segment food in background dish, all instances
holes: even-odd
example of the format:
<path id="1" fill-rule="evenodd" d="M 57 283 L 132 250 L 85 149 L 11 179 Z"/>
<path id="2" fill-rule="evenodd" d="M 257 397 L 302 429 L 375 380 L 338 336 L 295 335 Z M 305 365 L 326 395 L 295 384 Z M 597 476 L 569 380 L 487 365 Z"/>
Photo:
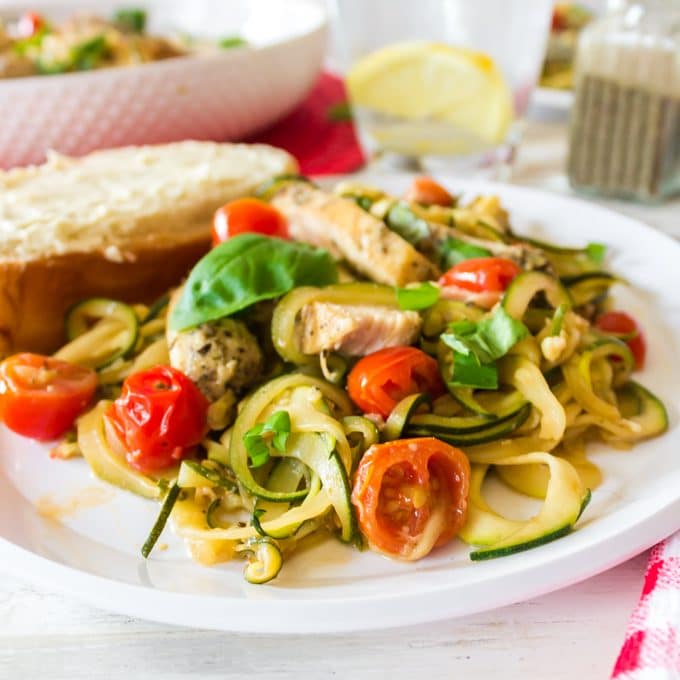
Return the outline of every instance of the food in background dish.
<path id="1" fill-rule="evenodd" d="M 578 250 L 537 242 L 512 231 L 510 217 L 495 196 L 481 196 L 465 203 L 429 178 L 418 178 L 403 198 L 357 183 L 342 183 L 329 193 L 303 177 L 291 174 L 265 181 L 250 200 L 229 203 L 215 213 L 215 247 L 197 263 L 182 286 L 148 306 L 92 297 L 69 309 L 64 320 L 69 340 L 52 358 L 20 353 L 0 364 L 0 412 L 8 428 L 44 440 L 80 416 L 51 454 L 59 458 L 83 456 L 98 477 L 162 505 L 141 553 L 148 558 L 168 519 L 197 562 L 207 565 L 245 557 L 245 578 L 252 583 L 270 582 L 307 537 L 333 534 L 348 545 L 367 546 L 392 558 L 414 561 L 457 537 L 472 546 L 473 561 L 501 557 L 560 538 L 572 530 L 603 476 L 586 455 L 589 442 L 596 439 L 622 449 L 666 431 L 667 417 L 663 403 L 631 377 L 646 355 L 642 332 L 630 316 L 610 310 L 609 288 L 623 281 L 604 269 L 605 247 L 594 242 Z M 492 509 L 484 499 L 483 482 L 491 470 L 514 491 L 544 501 L 539 513 L 520 521 Z M 58 411 L 58 424 L 27 421 L 27 410 Z"/>
<path id="2" fill-rule="evenodd" d="M 245 41 L 236 35 L 216 41 L 198 41 L 182 36 L 160 36 L 146 32 L 147 15 L 142 9 L 120 9 L 109 19 L 93 15 L 79 14 L 59 23 L 53 22 L 47 17 L 34 12 L 27 12 L 14 21 L 0 22 L 0 78 L 12 78 L 37 75 L 45 75 L 140 64 L 186 55 L 199 49 L 226 49 L 246 45 Z"/>
<path id="3" fill-rule="evenodd" d="M 560 3 L 555 5 L 553 15 L 547 50 L 540 81 L 541 87 L 560 89 L 571 89 L 573 85 L 573 63 L 579 32 L 595 17 L 588 9 L 576 3 Z"/>

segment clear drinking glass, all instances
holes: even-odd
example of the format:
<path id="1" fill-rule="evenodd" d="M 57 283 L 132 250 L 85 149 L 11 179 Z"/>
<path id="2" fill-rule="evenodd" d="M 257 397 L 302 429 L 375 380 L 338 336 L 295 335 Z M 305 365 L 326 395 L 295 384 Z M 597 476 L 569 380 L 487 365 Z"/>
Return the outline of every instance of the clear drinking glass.
<path id="1" fill-rule="evenodd" d="M 363 148 L 372 159 L 399 161 L 405 166 L 468 172 L 481 170 L 492 176 L 507 176 L 521 134 L 523 117 L 539 74 L 545 50 L 553 4 L 553 0 L 334 0 L 332 7 L 335 15 L 340 66 L 346 72 L 367 55 L 387 46 L 416 41 L 424 41 L 471 49 L 489 55 L 502 74 L 511 96 L 510 122 L 501 138 L 490 143 L 451 123 L 446 113 L 407 118 L 379 113 L 352 101 L 356 127 Z M 451 81 L 447 86 L 453 88 L 465 86 Z M 484 100 L 475 104 L 484 108 Z"/>

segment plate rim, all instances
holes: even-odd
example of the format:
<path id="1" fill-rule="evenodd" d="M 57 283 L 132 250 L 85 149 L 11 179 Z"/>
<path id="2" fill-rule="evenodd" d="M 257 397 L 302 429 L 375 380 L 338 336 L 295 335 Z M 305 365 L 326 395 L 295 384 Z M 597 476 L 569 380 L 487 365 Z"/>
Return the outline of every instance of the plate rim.
<path id="1" fill-rule="evenodd" d="M 485 600 L 456 605 L 450 601 L 456 592 L 456 584 L 414 588 L 413 592 L 351 598 L 244 598 L 176 592 L 118 581 L 51 560 L 0 537 L 0 554 L 8 571 L 112 611 L 169 624 L 236 632 L 272 634 L 340 633 L 393 628 L 467 615 L 496 608 L 542 595 L 586 579 L 630 559 L 680 528 L 680 493 L 671 484 L 655 497 L 652 505 L 634 521 L 608 531 L 604 537 L 592 535 L 588 524 L 556 543 L 528 552 L 505 558 L 504 587 L 491 606 Z M 639 220 L 570 195 L 559 194 L 531 187 L 458 178 L 451 175 L 437 174 L 463 194 L 470 191 L 514 194 L 512 201 L 528 198 L 529 214 L 531 196 L 554 197 L 556 212 L 563 206 L 579 204 L 594 216 L 607 217 L 660 240 L 680 252 L 680 242 Z M 412 177 L 409 173 L 382 175 L 362 173 L 353 178 L 395 185 Z M 600 519 L 610 523 L 630 512 L 630 502 Z M 377 604 L 373 616 L 365 616 L 351 608 L 358 602 Z M 231 618 L 224 615 L 227 603 L 237 603 Z M 11 484 L 2 469 L 0 481 Z M 294 608 L 298 615 L 287 614 L 282 622 L 279 618 Z M 670 480 L 680 479 L 680 466 Z M 338 180 L 324 176 L 323 184 Z M 675 422 L 675 436 L 680 438 L 680 432 Z"/>

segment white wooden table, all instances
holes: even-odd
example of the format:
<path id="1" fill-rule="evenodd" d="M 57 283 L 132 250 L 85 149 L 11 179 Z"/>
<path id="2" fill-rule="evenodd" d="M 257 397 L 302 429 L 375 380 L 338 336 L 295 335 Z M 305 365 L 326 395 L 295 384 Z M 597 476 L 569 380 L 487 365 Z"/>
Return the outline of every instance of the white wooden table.
<path id="1" fill-rule="evenodd" d="M 9 575 L 0 563 L 0 678 L 88 680 L 122 678 L 273 678 L 280 680 L 306 678 L 454 678 L 482 680 L 489 678 L 542 680 L 607 679 L 623 639 L 626 622 L 640 592 L 647 555 L 640 555 L 615 569 L 561 591 L 509 607 L 456 620 L 394 630 L 337 636 L 294 636 L 280 637 L 230 634 L 174 628 L 106 613 Z M 564 121 L 531 123 L 517 166 L 516 181 L 556 191 L 567 191 L 566 182 L 561 173 L 566 142 Z M 680 238 L 680 203 L 651 208 L 612 203 L 612 207 L 641 218 Z"/>

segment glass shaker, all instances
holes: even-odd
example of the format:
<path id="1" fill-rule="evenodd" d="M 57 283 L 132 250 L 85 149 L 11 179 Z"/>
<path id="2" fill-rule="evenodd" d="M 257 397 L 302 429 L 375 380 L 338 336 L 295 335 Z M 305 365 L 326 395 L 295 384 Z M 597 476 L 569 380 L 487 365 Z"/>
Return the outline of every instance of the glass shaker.
<path id="1" fill-rule="evenodd" d="M 619 10 L 589 25 L 580 36 L 575 67 L 575 96 L 570 129 L 568 175 L 572 188 L 590 193 L 646 201 L 657 201 L 680 192 L 680 0 L 634 0 L 622 4 Z"/>

